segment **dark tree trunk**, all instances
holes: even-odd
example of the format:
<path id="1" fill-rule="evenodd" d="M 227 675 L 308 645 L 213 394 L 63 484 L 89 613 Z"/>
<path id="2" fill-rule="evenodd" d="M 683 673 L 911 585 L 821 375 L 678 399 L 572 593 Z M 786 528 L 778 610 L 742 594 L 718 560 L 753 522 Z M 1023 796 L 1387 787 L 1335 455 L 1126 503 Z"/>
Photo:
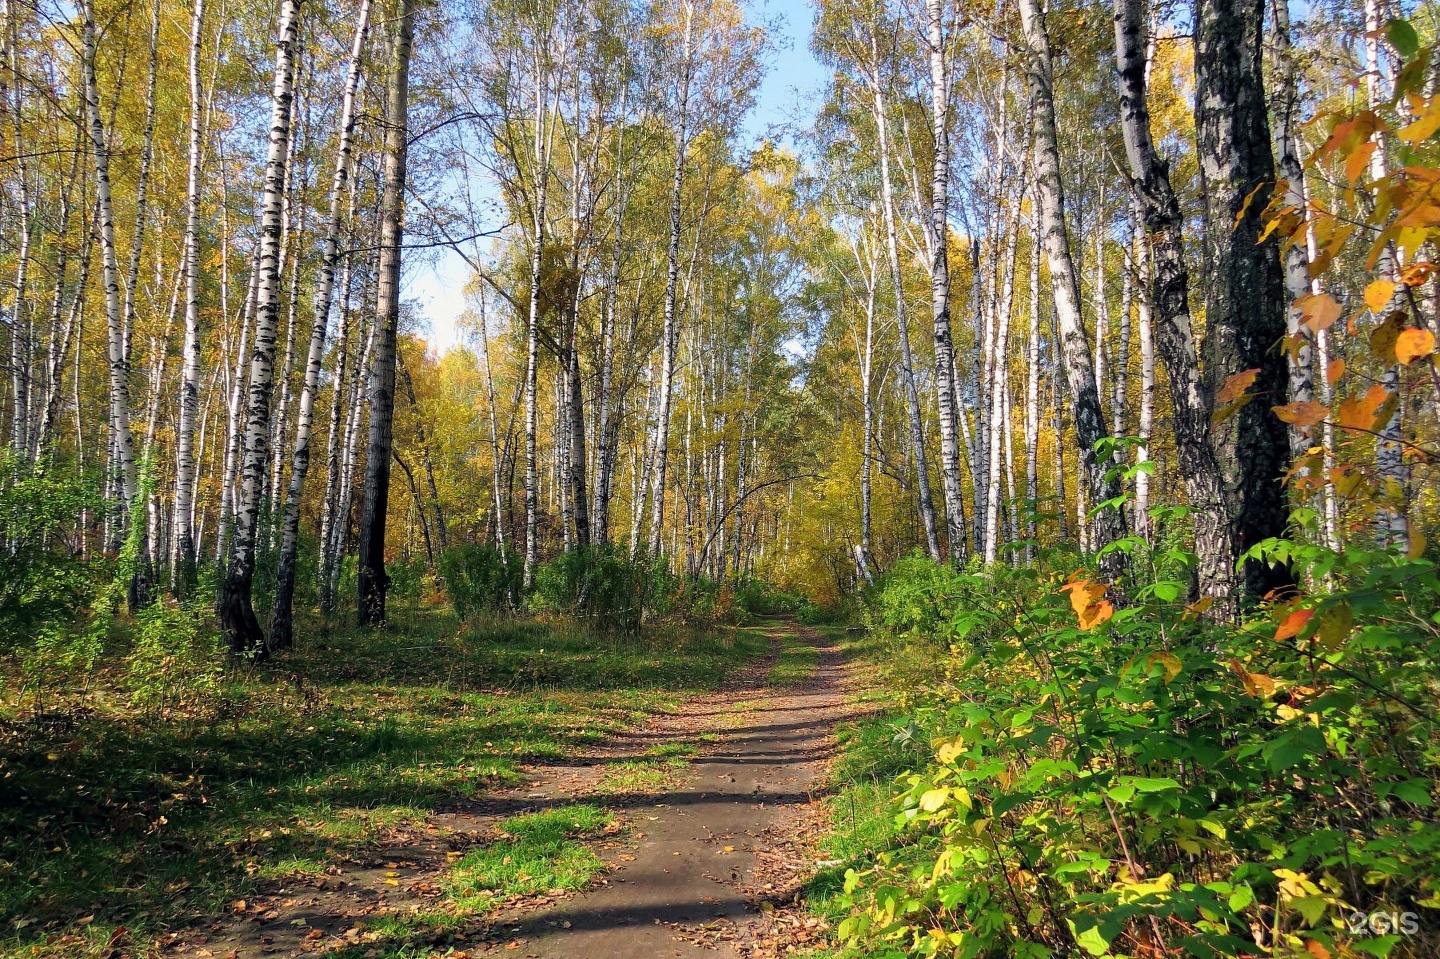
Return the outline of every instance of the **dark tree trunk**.
<path id="1" fill-rule="evenodd" d="M 1217 601 L 1217 616 L 1232 611 L 1236 551 L 1232 525 L 1227 518 L 1223 475 L 1210 439 L 1211 398 L 1201 381 L 1188 303 L 1188 274 L 1184 256 L 1181 209 L 1169 179 L 1168 168 L 1153 146 L 1146 94 L 1146 38 L 1144 32 L 1144 0 L 1118 0 L 1115 17 L 1117 59 L 1123 132 L 1144 234 L 1140 242 L 1149 242 L 1150 302 L 1155 318 L 1154 339 L 1170 378 L 1173 407 L 1173 426 L 1181 471 L 1194 522 L 1200 593 Z"/>
<path id="2" fill-rule="evenodd" d="M 1286 333 L 1286 306 L 1280 258 L 1275 239 L 1257 243 L 1275 172 L 1262 74 L 1263 0 L 1197 0 L 1195 7 L 1196 130 L 1205 218 L 1203 261 L 1207 331 L 1203 347 L 1207 386 L 1212 397 L 1229 375 L 1259 368 L 1253 390 L 1257 398 L 1215 429 L 1215 448 L 1231 499 L 1231 515 L 1240 552 L 1260 541 L 1284 533 L 1287 513 L 1281 478 L 1289 453 L 1288 431 L 1271 408 L 1286 401 L 1288 369 L 1280 344 Z M 1251 562 L 1245 567 L 1245 585 L 1253 597 L 1290 582 L 1289 571 Z"/>

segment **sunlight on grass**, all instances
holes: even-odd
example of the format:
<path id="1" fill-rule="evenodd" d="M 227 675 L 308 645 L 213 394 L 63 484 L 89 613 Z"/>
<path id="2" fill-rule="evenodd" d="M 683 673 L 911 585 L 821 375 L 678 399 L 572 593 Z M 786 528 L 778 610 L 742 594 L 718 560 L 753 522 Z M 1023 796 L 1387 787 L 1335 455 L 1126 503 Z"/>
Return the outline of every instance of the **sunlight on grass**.
<path id="1" fill-rule="evenodd" d="M 573 891 L 582 888 L 604 869 L 600 859 L 581 842 L 615 830 L 615 821 L 611 813 L 596 806 L 580 804 L 507 819 L 501 826 L 503 840 L 471 850 L 456 863 L 444 881 L 445 888 L 453 895 L 463 898 L 530 895 L 551 890 Z"/>
<path id="2" fill-rule="evenodd" d="M 383 839 L 421 827 L 433 810 L 459 805 L 518 779 L 526 762 L 568 757 L 718 684 L 728 672 L 766 650 L 765 638 L 737 630 L 597 636 L 564 621 L 463 624 L 445 610 L 398 612 L 391 629 L 368 632 L 309 619 L 297 632 L 297 649 L 262 669 L 228 674 L 213 693 L 161 719 L 128 706 L 122 670 L 103 660 L 84 698 L 49 701 L 47 710 L 76 718 L 64 724 L 27 726 L 31 708 L 6 696 L 0 699 L 0 762 L 8 798 L 0 804 L 0 958 L 83 956 L 103 930 L 125 925 L 132 955 L 152 932 L 191 916 L 219 913 L 228 902 L 324 865 L 361 859 Z M 564 875 L 589 875 L 590 862 L 571 850 L 559 868 Z M 13 664 L 0 662 L 4 688 L 19 689 L 6 672 Z"/>

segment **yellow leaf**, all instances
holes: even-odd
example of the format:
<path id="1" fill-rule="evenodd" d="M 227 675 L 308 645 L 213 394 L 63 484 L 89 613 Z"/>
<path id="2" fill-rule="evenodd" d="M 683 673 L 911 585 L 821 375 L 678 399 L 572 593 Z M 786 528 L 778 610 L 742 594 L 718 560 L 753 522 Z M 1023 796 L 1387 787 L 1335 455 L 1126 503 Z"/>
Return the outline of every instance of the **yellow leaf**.
<path id="1" fill-rule="evenodd" d="M 1432 98 L 1416 120 L 1399 129 L 1396 134 L 1401 140 L 1413 146 L 1430 137 L 1440 128 L 1440 98 Z"/>
<path id="2" fill-rule="evenodd" d="M 1393 298 L 1396 288 L 1396 284 L 1390 280 L 1382 279 L 1369 283 L 1364 292 L 1364 299 L 1367 306 L 1377 316 L 1387 310 Z"/>
<path id="3" fill-rule="evenodd" d="M 1281 622 L 1274 637 L 1278 642 L 1298 636 L 1313 617 L 1314 609 L 1299 609 L 1293 611 Z"/>
<path id="4" fill-rule="evenodd" d="M 1330 414 L 1330 409 L 1326 406 L 1312 400 L 1308 400 L 1272 407 L 1277 416 L 1284 422 L 1294 425 L 1302 429 L 1307 429 L 1324 420 Z"/>
<path id="5" fill-rule="evenodd" d="M 1147 657 L 1147 665 L 1159 664 L 1164 672 L 1165 682 L 1168 684 L 1178 676 L 1182 670 L 1182 664 L 1178 657 L 1167 651 L 1151 652 Z"/>
<path id="6" fill-rule="evenodd" d="M 1301 324 L 1316 332 L 1327 329 L 1337 321 L 1343 312 L 1343 307 L 1336 298 L 1327 293 L 1313 293 L 1296 298 L 1294 305 L 1301 313 Z"/>
<path id="7" fill-rule="evenodd" d="M 949 795 L 949 790 L 945 788 L 927 790 L 920 798 L 919 807 L 924 812 L 932 813 L 938 810 L 943 806 Z"/>
<path id="8" fill-rule="evenodd" d="M 1418 359 L 1430 356 L 1435 351 L 1436 341 L 1434 335 L 1427 330 L 1415 328 L 1409 328 L 1400 333 L 1394 346 L 1396 360 L 1403 365 L 1408 365 Z"/>
<path id="9" fill-rule="evenodd" d="M 1210 609 L 1213 605 L 1215 601 L 1215 596 L 1205 596 L 1196 601 L 1194 604 L 1187 606 L 1183 618 L 1187 620 L 1197 619 Z"/>
<path id="10" fill-rule="evenodd" d="M 957 739 L 951 742 L 943 744 L 937 751 L 937 758 L 942 765 L 948 765 L 954 761 L 966 748 L 963 739 Z"/>
<path id="11" fill-rule="evenodd" d="M 1344 359 L 1333 359 L 1327 365 L 1325 373 L 1327 384 L 1333 386 L 1344 373 L 1346 366 Z"/>
<path id="12" fill-rule="evenodd" d="M 1427 544 L 1426 539 L 1420 531 L 1412 527 L 1410 530 L 1410 542 L 1407 551 L 1407 558 L 1412 560 L 1419 559 L 1424 553 Z"/>

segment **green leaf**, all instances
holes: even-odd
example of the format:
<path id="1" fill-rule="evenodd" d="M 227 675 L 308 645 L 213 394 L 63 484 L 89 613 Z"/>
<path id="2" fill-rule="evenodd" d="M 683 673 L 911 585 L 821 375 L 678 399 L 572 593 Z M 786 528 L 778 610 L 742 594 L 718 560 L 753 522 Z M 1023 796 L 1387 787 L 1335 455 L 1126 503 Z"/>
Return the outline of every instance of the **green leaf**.
<path id="1" fill-rule="evenodd" d="M 1429 808 L 1434 805 L 1429 789 L 1429 784 L 1419 779 L 1411 779 L 1396 785 L 1393 790 L 1393 795 L 1406 802 L 1421 808 Z"/>
<path id="2" fill-rule="evenodd" d="M 1238 914 L 1254 902 L 1254 895 L 1249 886 L 1239 886 L 1230 895 L 1228 899 L 1228 905 L 1231 911 Z"/>
<path id="3" fill-rule="evenodd" d="M 1392 19 L 1386 26 L 1386 38 L 1390 45 L 1406 60 L 1410 60 L 1414 58 L 1419 48 L 1419 40 L 1418 35 L 1414 28 L 1408 21 L 1401 19 Z"/>
<path id="4" fill-rule="evenodd" d="M 1092 956 L 1103 956 L 1109 954 L 1109 943 L 1105 940 L 1098 927 L 1091 927 L 1076 935 L 1076 942 Z"/>

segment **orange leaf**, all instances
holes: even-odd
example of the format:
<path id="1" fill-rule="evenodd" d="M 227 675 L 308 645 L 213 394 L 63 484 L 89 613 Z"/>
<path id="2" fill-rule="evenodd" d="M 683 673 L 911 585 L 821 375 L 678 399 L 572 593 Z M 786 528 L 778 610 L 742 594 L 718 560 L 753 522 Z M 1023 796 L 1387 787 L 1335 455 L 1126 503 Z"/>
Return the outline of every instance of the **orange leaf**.
<path id="1" fill-rule="evenodd" d="M 1356 147 L 1347 157 L 1345 163 L 1345 174 L 1348 181 L 1353 185 L 1366 169 L 1377 147 L 1376 143 L 1372 140 L 1367 140 Z"/>
<path id="2" fill-rule="evenodd" d="M 1316 293 L 1303 295 L 1294 301 L 1294 305 L 1301 313 L 1301 323 L 1314 332 L 1327 329 L 1337 321 L 1343 312 L 1343 308 L 1337 299 L 1328 293 Z"/>
<path id="3" fill-rule="evenodd" d="M 1357 489 L 1363 477 L 1359 471 L 1349 466 L 1343 466 L 1328 470 L 1328 477 L 1340 495 L 1349 496 Z"/>
<path id="4" fill-rule="evenodd" d="M 1385 311 L 1393 299 L 1397 284 L 1389 280 L 1381 279 L 1374 281 L 1367 285 L 1364 292 L 1364 300 L 1371 312 L 1378 315 Z"/>
<path id="5" fill-rule="evenodd" d="M 1296 637 L 1314 616 L 1314 609 L 1298 609 L 1290 613 L 1278 627 L 1274 638 L 1279 641 Z"/>
<path id="6" fill-rule="evenodd" d="M 1399 334 L 1394 347 L 1396 360 L 1403 365 L 1408 365 L 1418 359 L 1430 356 L 1434 352 L 1436 344 L 1435 336 L 1427 330 L 1415 328 L 1410 328 Z"/>
<path id="7" fill-rule="evenodd" d="M 1325 373 L 1327 383 L 1332 386 L 1337 382 L 1345 370 L 1346 364 L 1343 359 L 1333 359 L 1327 365 Z"/>
<path id="8" fill-rule="evenodd" d="M 1249 672 L 1238 660 L 1232 658 L 1229 662 L 1232 671 L 1240 678 L 1248 693 L 1253 696 L 1260 697 L 1271 695 L 1276 691 L 1277 685 L 1273 678 L 1263 674 Z"/>
<path id="9" fill-rule="evenodd" d="M 1353 398 L 1340 404 L 1338 419 L 1340 427 L 1348 429 L 1369 429 L 1377 411 L 1389 395 L 1383 386 L 1376 384 L 1370 387 L 1363 397 Z"/>
<path id="10" fill-rule="evenodd" d="M 1259 367 L 1228 376 L 1216 397 L 1218 403 L 1227 404 L 1239 399 L 1254 382 L 1260 371 Z"/>
<path id="11" fill-rule="evenodd" d="M 1095 583 L 1080 579 L 1066 584 L 1061 590 L 1070 592 L 1070 601 L 1082 629 L 1088 630 L 1108 620 L 1113 614 L 1114 610 L 1111 603 L 1103 598 L 1109 588 L 1107 584 Z"/>
<path id="12" fill-rule="evenodd" d="M 1330 414 L 1330 409 L 1326 406 L 1312 400 L 1308 400 L 1272 407 L 1277 416 L 1284 422 L 1294 425 L 1301 429 L 1307 429 L 1324 420 Z"/>

